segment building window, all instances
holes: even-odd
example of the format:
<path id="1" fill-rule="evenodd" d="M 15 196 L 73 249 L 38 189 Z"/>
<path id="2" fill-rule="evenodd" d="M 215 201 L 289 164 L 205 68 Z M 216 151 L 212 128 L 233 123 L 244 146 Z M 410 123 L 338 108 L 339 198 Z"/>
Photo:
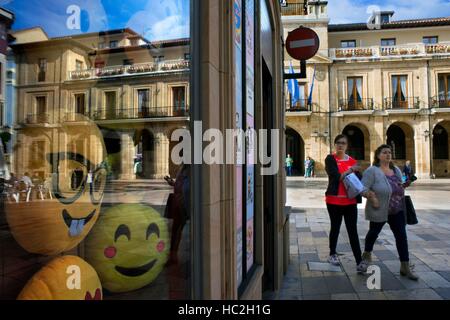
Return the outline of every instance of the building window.
<path id="1" fill-rule="evenodd" d="M 438 98 L 440 106 L 441 107 L 450 107 L 450 74 L 440 74 L 438 77 L 438 90 L 439 90 L 438 94 Z"/>
<path id="2" fill-rule="evenodd" d="M 46 81 L 47 62 L 47 60 L 45 59 L 39 59 L 38 68 L 38 80 L 39 82 L 43 82 Z"/>
<path id="3" fill-rule="evenodd" d="M 41 167 L 45 164 L 45 141 L 34 141 L 31 143 L 29 163 L 29 168 L 37 169 Z"/>
<path id="4" fill-rule="evenodd" d="M 409 78 L 405 75 L 395 75 L 397 76 L 392 76 L 392 94 L 393 94 L 392 98 L 393 108 L 408 108 L 407 96 L 407 78 Z"/>
<path id="5" fill-rule="evenodd" d="M 105 49 L 106 45 L 105 42 L 99 42 L 98 45 L 98 49 Z"/>
<path id="6" fill-rule="evenodd" d="M 116 109 L 116 102 L 117 98 L 116 97 L 117 95 L 115 91 L 111 91 L 109 92 L 105 92 L 105 103 L 106 113 L 108 118 L 113 118 L 115 117 Z"/>
<path id="7" fill-rule="evenodd" d="M 126 66 L 130 66 L 134 64 L 134 59 L 124 59 L 123 61 L 123 65 Z"/>
<path id="8" fill-rule="evenodd" d="M 36 114 L 41 115 L 43 115 L 47 113 L 47 107 L 46 96 L 40 96 L 36 97 Z"/>
<path id="9" fill-rule="evenodd" d="M 427 45 L 432 44 L 436 44 L 440 41 L 438 41 L 438 36 L 426 36 L 424 37 L 423 38 L 423 43 Z"/>
<path id="10" fill-rule="evenodd" d="M 347 80 L 347 90 L 348 108 L 351 110 L 357 109 L 361 109 L 362 105 L 362 96 L 363 98 L 362 88 L 363 78 L 361 77 L 348 77 Z"/>
<path id="11" fill-rule="evenodd" d="M 391 38 L 389 39 L 381 39 L 381 46 L 395 46 L 396 44 L 396 40 L 395 38 Z"/>
<path id="12" fill-rule="evenodd" d="M 114 41 L 110 41 L 110 48 L 117 48 L 119 43 L 118 42 L 117 40 L 112 40 Z"/>
<path id="13" fill-rule="evenodd" d="M 75 112 L 79 114 L 83 114 L 83 116 L 86 112 L 85 98 L 85 94 L 75 94 Z"/>
<path id="14" fill-rule="evenodd" d="M 191 57 L 190 53 L 185 53 L 184 56 L 185 61 L 186 60 L 190 60 L 191 58 Z"/>
<path id="15" fill-rule="evenodd" d="M 356 40 L 343 40 L 345 41 L 341 41 L 341 48 L 355 48 L 356 46 Z"/>
<path id="16" fill-rule="evenodd" d="M 289 93 L 291 107 L 295 109 L 299 109 L 306 108 L 308 104 L 307 84 L 305 83 L 298 83 L 298 86 L 299 90 L 297 94 L 297 92 L 291 93 Z M 295 95 L 299 95 L 296 98 Z"/>
<path id="17" fill-rule="evenodd" d="M 153 56 L 154 61 L 157 63 L 163 62 L 165 60 L 165 56 L 161 55 L 162 56 Z"/>
<path id="18" fill-rule="evenodd" d="M 185 87 L 174 87 L 173 89 L 172 87 L 173 100 L 173 104 L 174 110 L 184 110 L 186 106 L 185 103 Z"/>
<path id="19" fill-rule="evenodd" d="M 76 71 L 80 71 L 83 70 L 83 62 L 79 60 L 76 60 Z"/>
<path id="20" fill-rule="evenodd" d="M 140 89 L 142 90 L 138 90 L 138 107 L 139 117 L 144 117 L 148 116 L 149 108 L 149 101 L 150 93 L 149 89 Z"/>

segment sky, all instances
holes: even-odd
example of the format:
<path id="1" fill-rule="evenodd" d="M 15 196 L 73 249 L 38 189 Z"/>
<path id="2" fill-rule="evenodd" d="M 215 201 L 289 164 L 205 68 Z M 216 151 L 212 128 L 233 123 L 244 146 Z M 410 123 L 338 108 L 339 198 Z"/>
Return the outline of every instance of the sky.
<path id="1" fill-rule="evenodd" d="M 0 5 L 16 13 L 16 23 L 12 26 L 15 30 L 38 26 L 42 27 L 50 37 L 61 36 L 129 27 L 145 37 L 152 41 L 189 37 L 189 0 L 0 0 Z M 450 0 L 328 0 L 329 14 L 332 23 L 343 23 L 366 22 L 371 14 L 367 13 L 369 6 L 374 5 L 383 10 L 395 10 L 394 20 L 437 17 L 450 16 Z M 76 28 L 67 26 L 67 21 L 72 15 L 73 11 L 67 9 L 74 5 L 79 8 L 80 25 Z"/>
<path id="2" fill-rule="evenodd" d="M 189 0 L 0 0 L 0 6 L 15 12 L 16 20 L 12 30 L 16 30 L 38 26 L 42 27 L 50 37 L 101 31 L 128 27 L 152 41 L 189 37 Z M 68 27 L 67 20 L 74 22 L 73 15 L 80 17 L 77 24 L 71 23 Z"/>

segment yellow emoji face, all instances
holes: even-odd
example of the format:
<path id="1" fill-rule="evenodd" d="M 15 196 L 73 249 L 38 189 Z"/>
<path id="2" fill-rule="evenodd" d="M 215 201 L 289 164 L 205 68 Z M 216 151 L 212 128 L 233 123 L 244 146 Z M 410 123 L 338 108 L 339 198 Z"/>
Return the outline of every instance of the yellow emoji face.
<path id="1" fill-rule="evenodd" d="M 47 255 L 55 255 L 70 250 L 79 244 L 86 236 L 98 218 L 106 182 L 106 170 L 103 163 L 106 153 L 102 136 L 100 131 L 94 123 L 87 121 L 72 123 L 63 123 L 56 126 L 43 126 L 25 127 L 18 132 L 18 141 L 14 150 L 16 165 L 15 171 L 20 180 L 16 183 L 15 192 L 9 199 L 5 206 L 6 217 L 11 231 L 17 242 L 26 250 L 31 253 Z"/>
<path id="2" fill-rule="evenodd" d="M 80 258 L 75 256 L 62 256 L 53 260 L 45 266 L 31 278 L 18 296 L 18 300 L 102 300 L 102 289 L 100 281 L 96 272 L 90 265 Z"/>
<path id="3" fill-rule="evenodd" d="M 122 204 L 110 208 L 104 211 L 85 241 L 86 259 L 97 271 L 104 287 L 111 292 L 127 292 L 141 288 L 153 282 L 160 273 L 168 259 L 169 249 L 169 234 L 166 220 L 155 210 L 151 207 L 137 204 Z"/>

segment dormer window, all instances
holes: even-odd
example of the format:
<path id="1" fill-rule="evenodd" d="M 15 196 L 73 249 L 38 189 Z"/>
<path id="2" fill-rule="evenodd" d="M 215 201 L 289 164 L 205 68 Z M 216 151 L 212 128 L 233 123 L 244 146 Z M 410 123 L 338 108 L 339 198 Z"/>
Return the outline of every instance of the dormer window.
<path id="1" fill-rule="evenodd" d="M 390 21 L 390 15 L 386 14 L 382 14 L 381 17 L 381 22 L 382 24 L 389 23 Z"/>
<path id="2" fill-rule="evenodd" d="M 112 40 L 114 41 L 110 41 L 110 48 L 117 48 L 119 43 L 118 42 L 117 40 Z"/>

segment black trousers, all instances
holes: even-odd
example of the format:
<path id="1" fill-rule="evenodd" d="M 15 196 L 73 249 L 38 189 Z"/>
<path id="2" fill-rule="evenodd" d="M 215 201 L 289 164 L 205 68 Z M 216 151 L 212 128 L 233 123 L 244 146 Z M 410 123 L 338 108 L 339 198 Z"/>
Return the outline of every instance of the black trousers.
<path id="1" fill-rule="evenodd" d="M 409 260 L 408 244 L 407 241 L 406 226 L 404 212 L 400 212 L 393 215 L 388 215 L 388 223 L 394 235 L 396 241 L 396 245 L 399 256 L 401 262 L 408 262 Z M 370 222 L 370 227 L 365 239 L 365 252 L 372 252 L 375 242 L 378 236 L 386 222 L 376 223 L 378 222 Z"/>
<path id="2" fill-rule="evenodd" d="M 357 230 L 357 220 L 358 216 L 357 205 L 347 205 L 343 206 L 337 205 L 327 204 L 327 207 L 331 223 L 331 228 L 329 238 L 330 255 L 336 254 L 336 249 L 343 217 L 346 226 L 351 247 L 357 264 L 358 264 L 362 261 L 361 254 L 362 256 L 360 245 L 359 238 Z"/>

